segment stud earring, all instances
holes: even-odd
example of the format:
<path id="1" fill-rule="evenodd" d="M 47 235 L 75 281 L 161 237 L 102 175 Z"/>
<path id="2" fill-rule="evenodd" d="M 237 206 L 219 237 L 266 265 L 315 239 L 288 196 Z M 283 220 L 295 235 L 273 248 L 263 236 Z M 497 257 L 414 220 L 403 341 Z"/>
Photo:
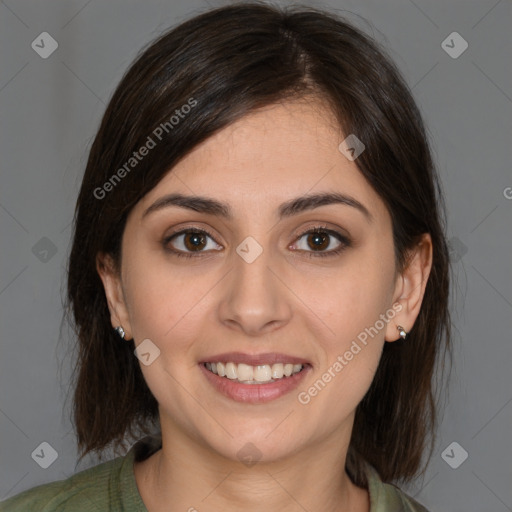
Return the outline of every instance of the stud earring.
<path id="1" fill-rule="evenodd" d="M 115 329 L 119 336 L 123 339 L 125 338 L 125 332 L 121 325 L 115 328 Z"/>
<path id="2" fill-rule="evenodd" d="M 397 328 L 399 332 L 400 337 L 404 340 L 406 339 L 407 335 L 407 333 L 402 326 L 398 325 Z"/>

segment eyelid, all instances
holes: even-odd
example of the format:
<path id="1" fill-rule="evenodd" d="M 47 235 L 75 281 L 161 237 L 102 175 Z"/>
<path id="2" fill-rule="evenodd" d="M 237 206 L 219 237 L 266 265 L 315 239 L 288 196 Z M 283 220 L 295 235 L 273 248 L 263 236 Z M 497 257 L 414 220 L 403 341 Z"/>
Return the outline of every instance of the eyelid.
<path id="1" fill-rule="evenodd" d="M 301 230 L 294 240 L 296 240 L 300 238 L 306 234 L 316 231 L 326 232 L 326 233 L 341 237 L 347 241 L 350 241 L 350 237 L 346 231 L 338 227 L 331 227 L 326 223 L 319 222 L 315 223 L 314 222 L 309 226 Z M 343 233 L 339 231 L 345 232 Z"/>
<path id="2" fill-rule="evenodd" d="M 195 226 L 191 225 L 192 226 L 186 226 L 177 228 L 177 229 L 172 231 L 168 234 L 164 235 L 163 241 L 168 241 L 175 236 L 178 235 L 191 232 L 204 233 L 211 237 L 218 245 L 216 238 L 216 234 L 215 236 L 212 231 L 207 228 Z"/>

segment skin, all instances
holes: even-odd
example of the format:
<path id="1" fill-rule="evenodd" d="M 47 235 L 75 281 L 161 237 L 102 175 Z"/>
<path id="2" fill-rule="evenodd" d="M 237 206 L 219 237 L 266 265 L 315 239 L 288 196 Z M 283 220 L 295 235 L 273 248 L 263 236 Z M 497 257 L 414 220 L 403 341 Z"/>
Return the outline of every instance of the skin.
<path id="1" fill-rule="evenodd" d="M 159 404 L 163 448 L 134 468 L 137 485 L 148 510 L 252 511 L 271 510 L 292 511 L 309 510 L 366 512 L 370 510 L 368 491 L 353 485 L 344 468 L 356 408 L 372 382 L 385 343 L 399 339 L 397 324 L 409 331 L 417 319 L 432 261 L 432 243 L 428 234 L 412 252 L 409 266 L 401 273 L 396 272 L 390 215 L 384 204 L 355 165 L 337 149 L 343 137 L 329 111 L 319 102 L 295 101 L 274 105 L 250 114 L 206 140 L 172 169 L 130 212 L 122 242 L 122 267 L 118 273 L 108 255 L 98 254 L 97 267 L 105 288 L 113 327 L 123 325 L 127 339 L 139 344 L 148 337 L 162 352 L 151 365 L 140 365 L 147 383 Z M 308 359 L 313 368 L 299 388 L 267 404 L 238 403 L 219 394 L 203 375 L 197 363 L 208 356 L 230 351 L 250 353 L 280 352 Z M 307 390 L 345 352 L 360 333 L 394 305 L 402 308 L 306 406 L 297 401 L 297 392 Z M 327 205 L 278 221 L 277 206 L 297 196 L 327 191 L 347 194 L 361 202 L 372 215 L 371 223 L 357 208 L 338 204 Z M 143 216 L 145 209 L 170 192 L 206 196 L 228 203 L 233 211 L 233 221 L 173 206 Z M 206 237 L 202 255 L 182 259 L 164 250 L 161 240 L 176 230 L 193 227 L 210 230 L 215 238 Z M 310 235 L 297 236 L 320 224 L 351 238 L 352 243 L 338 255 L 323 258 L 315 255 L 315 245 Z M 250 265 L 236 253 L 236 247 L 249 235 L 261 245 L 263 253 Z M 262 453 L 257 463 L 249 467 L 240 462 L 236 452 L 250 442 Z M 167 245 L 177 250 L 192 252 L 190 239 L 180 235 Z M 324 253 L 338 247 L 340 242 L 332 235 L 322 247 Z"/>

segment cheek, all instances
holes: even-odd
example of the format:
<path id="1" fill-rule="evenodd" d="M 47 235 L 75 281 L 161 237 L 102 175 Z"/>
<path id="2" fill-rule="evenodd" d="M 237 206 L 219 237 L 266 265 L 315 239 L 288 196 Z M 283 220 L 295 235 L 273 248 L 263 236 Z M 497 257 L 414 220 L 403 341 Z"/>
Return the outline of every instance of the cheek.
<path id="1" fill-rule="evenodd" d="M 375 287 L 374 281 L 367 275 L 367 279 L 347 279 L 333 280 L 329 289 L 331 296 L 331 309 L 326 316 L 329 329 L 328 334 L 317 340 L 321 344 L 324 352 L 321 363 L 318 367 L 314 378 L 308 383 L 309 387 L 299 390 L 298 402 L 310 408 L 311 418 L 317 417 L 317 414 L 325 418 L 324 429 L 328 431 L 336 426 L 354 411 L 371 385 L 382 354 L 386 324 L 379 316 L 387 311 L 385 287 Z"/>
<path id="2" fill-rule="evenodd" d="M 126 263 L 124 279 L 127 303 L 134 336 L 136 340 L 153 337 L 163 342 L 170 337 L 177 326 L 185 320 L 189 313 L 200 305 L 201 299 L 212 285 L 207 277 L 192 269 L 173 265 L 161 255 L 157 257 L 151 253 L 140 251 L 132 253 Z"/>
<path id="3" fill-rule="evenodd" d="M 189 381 L 193 357 L 190 352 L 194 350 L 193 340 L 200 338 L 201 319 L 206 315 L 204 296 L 216 281 L 206 276 L 171 264 L 163 258 L 141 252 L 133 252 L 126 260 L 125 275 L 124 279 L 131 324 L 136 346 L 148 338 L 159 350 L 158 357 L 149 365 L 140 365 L 145 380 L 158 402 L 164 405 L 166 412 L 177 417 L 180 411 L 187 407 L 188 394 L 182 392 L 182 387 L 177 383 L 185 383 Z"/>
<path id="4" fill-rule="evenodd" d="M 376 258 L 369 249 L 348 255 L 339 267 L 332 269 L 327 278 L 323 275 L 323 279 L 303 281 L 301 293 L 308 298 L 308 304 L 315 313 L 317 318 L 323 320 L 326 327 L 327 339 L 331 339 L 334 346 L 344 345 L 375 324 L 390 306 L 394 285 L 393 259 L 385 254 L 380 258 Z M 384 337 L 384 331 L 383 326 L 379 322 L 379 336 Z"/>
<path id="5" fill-rule="evenodd" d="M 310 287 L 308 298 L 314 303 L 311 308 L 315 311 L 318 325 L 321 319 L 329 329 L 323 329 L 325 335 L 320 338 L 325 355 L 318 370 L 319 380 L 314 388 L 306 391 L 310 398 L 317 400 L 317 405 L 329 413 L 329 404 L 340 403 L 340 415 L 356 407 L 371 384 L 380 360 L 387 325 L 395 317 L 395 312 L 390 306 L 393 291 L 394 277 L 394 260 L 392 245 L 384 247 L 375 242 L 372 248 L 369 244 L 365 249 L 351 254 L 342 263 L 321 286 Z"/>

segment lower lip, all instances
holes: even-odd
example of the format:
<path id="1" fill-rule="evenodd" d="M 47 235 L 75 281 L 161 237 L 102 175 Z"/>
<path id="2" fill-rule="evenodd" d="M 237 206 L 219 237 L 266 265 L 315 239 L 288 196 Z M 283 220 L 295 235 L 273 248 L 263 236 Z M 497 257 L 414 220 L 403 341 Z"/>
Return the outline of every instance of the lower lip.
<path id="1" fill-rule="evenodd" d="M 198 364 L 208 380 L 217 391 L 229 398 L 238 402 L 258 404 L 256 403 L 264 403 L 275 400 L 297 388 L 311 368 L 308 364 L 299 372 L 289 377 L 284 377 L 273 382 L 262 384 L 243 384 L 225 377 L 220 377 L 207 369 L 203 364 Z"/>

